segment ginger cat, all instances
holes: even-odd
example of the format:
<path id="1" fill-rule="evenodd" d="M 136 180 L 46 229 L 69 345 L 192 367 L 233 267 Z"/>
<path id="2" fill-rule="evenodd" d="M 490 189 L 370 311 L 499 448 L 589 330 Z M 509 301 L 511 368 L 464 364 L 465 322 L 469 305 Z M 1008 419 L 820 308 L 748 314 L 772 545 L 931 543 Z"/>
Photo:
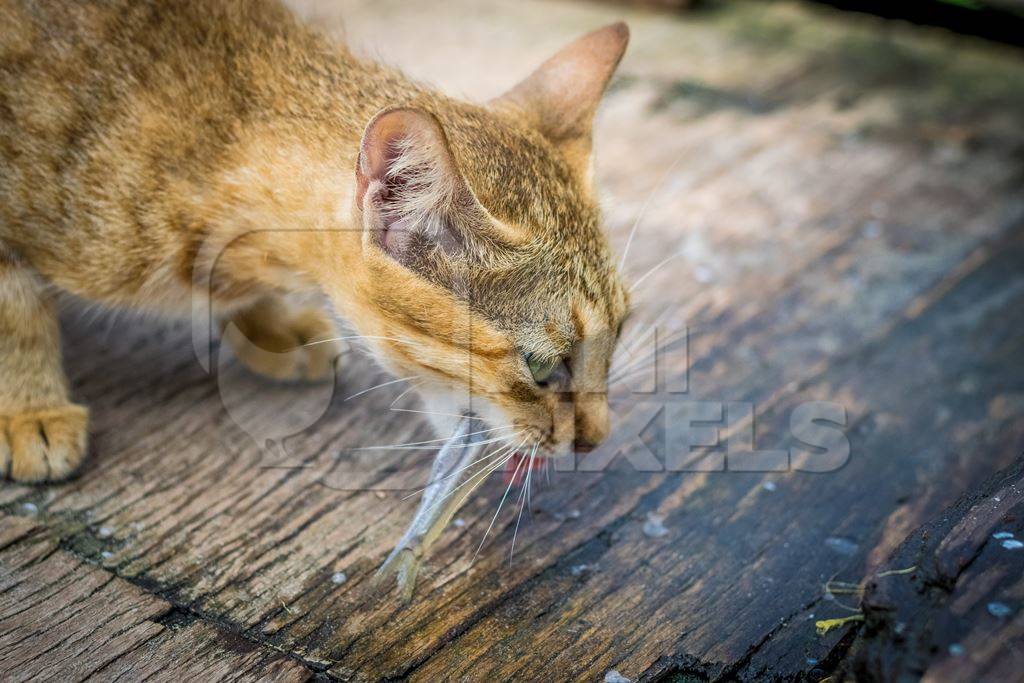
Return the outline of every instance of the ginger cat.
<path id="1" fill-rule="evenodd" d="M 77 469 L 87 448 L 87 408 L 73 403 L 62 367 L 54 297 L 61 292 L 104 305 L 186 315 L 199 282 L 243 363 L 278 380 L 332 377 L 337 354 L 335 314 L 360 332 L 378 362 L 397 375 L 423 378 L 418 390 L 440 414 L 476 413 L 507 435 L 511 446 L 551 456 L 598 443 L 609 430 L 605 384 L 611 352 L 628 303 L 601 227 L 590 170 L 592 118 L 629 38 L 625 24 L 615 24 L 586 35 L 559 52 L 504 96 L 482 105 L 453 100 L 390 69 L 358 59 L 308 28 L 272 0 L 0 0 L 0 412 L 0 474 L 24 483 L 63 479 Z M 293 304 L 294 295 L 323 294 L 334 311 Z M 455 418 L 434 415 L 435 427 L 445 434 Z"/>

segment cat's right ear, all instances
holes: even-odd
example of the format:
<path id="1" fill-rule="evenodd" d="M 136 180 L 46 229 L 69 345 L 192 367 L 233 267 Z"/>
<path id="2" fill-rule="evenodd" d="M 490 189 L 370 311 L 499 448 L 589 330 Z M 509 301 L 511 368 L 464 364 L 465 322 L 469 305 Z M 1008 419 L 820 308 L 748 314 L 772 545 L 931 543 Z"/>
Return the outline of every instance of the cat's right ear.
<path id="1" fill-rule="evenodd" d="M 357 163 L 355 199 L 362 212 L 365 231 L 364 242 L 371 242 L 401 264 L 410 261 L 409 250 L 426 246 L 451 253 L 459 248 L 461 239 L 453 227 L 455 212 L 475 200 L 457 167 L 441 125 L 433 115 L 419 109 L 399 108 L 382 111 L 373 117 L 364 131 Z"/>
<path id="2" fill-rule="evenodd" d="M 587 34 L 563 48 L 539 67 L 529 76 L 503 95 L 491 101 L 491 105 L 500 109 L 511 108 L 521 114 L 565 155 L 568 160 L 582 172 L 587 173 L 589 168 L 592 122 L 602 96 L 627 47 L 630 33 L 625 23 L 618 22 Z"/>

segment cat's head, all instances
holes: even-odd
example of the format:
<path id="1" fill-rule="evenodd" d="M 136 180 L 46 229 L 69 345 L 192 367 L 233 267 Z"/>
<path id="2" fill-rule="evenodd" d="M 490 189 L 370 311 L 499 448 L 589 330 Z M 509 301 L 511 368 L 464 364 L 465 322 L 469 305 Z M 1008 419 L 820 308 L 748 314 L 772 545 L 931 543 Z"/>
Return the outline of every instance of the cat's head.
<path id="1" fill-rule="evenodd" d="M 538 456 L 588 449 L 608 435 L 607 376 L 612 352 L 628 303 L 604 233 L 591 176 L 591 127 L 597 104 L 628 43 L 628 29 L 620 23 L 596 31 L 567 46 L 505 95 L 482 106 L 454 102 L 426 92 L 416 94 L 406 105 L 378 113 L 365 127 L 356 174 L 355 210 L 362 225 L 363 260 L 367 267 L 359 296 L 369 304 L 363 311 L 385 364 L 401 377 L 412 376 L 439 431 L 448 430 L 458 414 L 471 410 L 499 429 L 494 433 L 529 451 L 536 443 Z"/>

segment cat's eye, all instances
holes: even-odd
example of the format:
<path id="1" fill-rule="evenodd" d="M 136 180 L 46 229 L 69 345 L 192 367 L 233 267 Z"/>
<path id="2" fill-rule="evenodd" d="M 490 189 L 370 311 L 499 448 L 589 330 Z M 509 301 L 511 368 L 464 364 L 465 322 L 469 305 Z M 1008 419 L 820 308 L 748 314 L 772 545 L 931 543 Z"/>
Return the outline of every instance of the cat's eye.
<path id="1" fill-rule="evenodd" d="M 526 354 L 524 358 L 534 380 L 538 385 L 543 386 L 549 382 L 563 361 L 559 358 L 549 359 L 542 358 L 531 354 Z"/>

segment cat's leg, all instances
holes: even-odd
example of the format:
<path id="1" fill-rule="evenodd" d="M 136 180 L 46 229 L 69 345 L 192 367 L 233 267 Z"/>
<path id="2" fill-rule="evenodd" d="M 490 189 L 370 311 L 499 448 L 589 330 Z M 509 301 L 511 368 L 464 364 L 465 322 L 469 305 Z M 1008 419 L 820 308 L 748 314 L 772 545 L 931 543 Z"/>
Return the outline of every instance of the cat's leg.
<path id="1" fill-rule="evenodd" d="M 222 321 L 223 334 L 226 341 L 231 344 L 236 356 L 251 370 L 275 379 L 291 381 L 297 380 L 316 381 L 330 379 L 334 377 L 335 363 L 344 347 L 337 339 L 337 329 L 326 312 L 314 307 L 295 307 L 279 297 L 268 297 Z"/>
<path id="2" fill-rule="evenodd" d="M 69 402 L 67 381 L 62 369 L 59 330 L 54 303 L 31 270 L 7 258 L 0 251 L 0 475 L 22 482 L 37 482 L 65 478 L 77 468 L 86 450 L 88 414 L 86 408 Z"/>

